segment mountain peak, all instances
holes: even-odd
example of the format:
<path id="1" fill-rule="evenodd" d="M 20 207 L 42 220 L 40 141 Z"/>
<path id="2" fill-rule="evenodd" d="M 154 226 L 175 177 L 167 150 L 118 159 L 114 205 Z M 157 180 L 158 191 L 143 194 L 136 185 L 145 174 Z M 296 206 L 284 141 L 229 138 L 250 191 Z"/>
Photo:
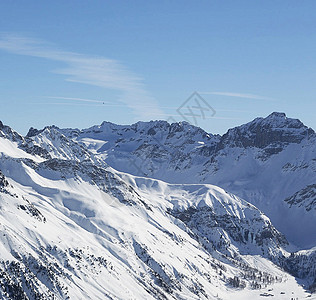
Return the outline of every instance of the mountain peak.
<path id="1" fill-rule="evenodd" d="M 284 118 L 282 119 L 286 118 L 286 114 L 282 112 L 273 112 L 266 118 Z"/>
<path id="2" fill-rule="evenodd" d="M 222 143 L 232 145 L 230 146 L 245 147 L 253 147 L 262 148 L 269 147 L 276 148 L 275 152 L 279 152 L 284 147 L 280 145 L 286 145 L 292 143 L 300 143 L 305 138 L 314 134 L 314 131 L 306 126 L 298 119 L 288 118 L 284 112 L 274 112 L 264 118 L 257 118 L 246 124 L 231 129 L 223 136 Z"/>
<path id="3" fill-rule="evenodd" d="M 3 137 L 12 141 L 22 141 L 23 139 L 23 137 L 15 131 L 9 126 L 5 125 L 0 121 L 0 137 Z"/>
<path id="4" fill-rule="evenodd" d="M 306 130 L 309 128 L 302 123 L 299 119 L 291 118 L 287 117 L 285 113 L 281 112 L 274 112 L 272 113 L 266 117 L 261 117 L 257 118 L 250 122 L 240 126 L 236 127 L 237 128 L 242 128 L 247 131 L 251 131 L 255 128 L 259 127 L 263 127 L 276 130 L 280 129 L 284 130 L 289 129 L 302 129 Z"/>
<path id="5" fill-rule="evenodd" d="M 255 126 L 255 128 L 258 124 L 259 126 L 276 130 L 283 130 L 292 131 L 293 134 L 297 134 L 301 133 L 298 131 L 304 131 L 304 132 L 308 130 L 313 131 L 306 126 L 298 119 L 291 118 L 287 117 L 285 113 L 281 112 L 274 112 L 265 118 L 259 118 L 254 120 L 254 121 L 247 124 L 246 125 L 246 126 L 250 124 L 249 129 L 253 126 Z"/>
<path id="6" fill-rule="evenodd" d="M 45 131 L 57 130 L 58 131 L 59 129 L 60 128 L 54 125 L 49 125 L 51 126 L 47 126 L 42 129 L 39 130 L 35 128 L 31 127 L 28 132 L 26 136 L 27 137 L 33 137 Z"/>
<path id="7" fill-rule="evenodd" d="M 36 135 L 37 135 L 43 131 L 41 130 L 39 130 L 35 128 L 31 127 L 28 132 L 26 136 L 27 137 L 32 137 Z"/>

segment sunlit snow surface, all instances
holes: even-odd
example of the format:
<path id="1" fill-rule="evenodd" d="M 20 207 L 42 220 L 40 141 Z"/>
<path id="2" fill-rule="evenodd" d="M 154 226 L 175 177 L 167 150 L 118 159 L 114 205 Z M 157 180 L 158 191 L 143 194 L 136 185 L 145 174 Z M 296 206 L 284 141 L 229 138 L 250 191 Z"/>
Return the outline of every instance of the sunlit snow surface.
<path id="1" fill-rule="evenodd" d="M 99 139 L 84 138 L 81 145 L 54 130 L 47 130 L 29 140 L 11 140 L 8 136 L 0 138 L 0 226 L 1 230 L 0 247 L 0 299 L 6 299 L 22 297 L 51 299 L 53 294 L 57 299 L 155 299 L 262 299 L 269 297 L 276 299 L 302 299 L 311 295 L 302 288 L 312 283 L 309 279 L 297 280 L 279 267 L 292 261 L 288 260 L 292 247 L 274 227 L 267 216 L 250 203 L 216 186 L 208 184 L 175 184 L 117 171 L 104 163 L 98 155 L 109 155 L 99 149 L 112 149 L 111 142 L 106 143 Z M 314 248 L 301 254 L 313 263 Z M 233 287 L 233 280 L 237 276 L 242 282 L 239 287 Z M 28 154 L 21 145 L 29 144 Z M 40 153 L 34 145 L 46 150 Z M 197 136 L 197 142 L 201 146 L 201 136 Z"/>

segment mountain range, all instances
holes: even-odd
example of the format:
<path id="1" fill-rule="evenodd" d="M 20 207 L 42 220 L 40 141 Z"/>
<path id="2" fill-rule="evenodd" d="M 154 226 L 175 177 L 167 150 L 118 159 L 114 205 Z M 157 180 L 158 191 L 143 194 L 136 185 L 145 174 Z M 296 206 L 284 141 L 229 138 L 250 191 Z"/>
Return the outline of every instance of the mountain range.
<path id="1" fill-rule="evenodd" d="M 31 128 L 25 137 L 0 122 L 0 299 L 230 299 L 261 299 L 273 296 L 277 299 L 315 298 L 313 293 L 316 289 L 316 152 L 316 135 L 313 129 L 307 127 L 300 121 L 275 112 L 265 118 L 258 118 L 246 124 L 231 129 L 224 135 L 214 135 L 186 122 L 169 124 L 165 121 L 138 122 L 132 125 L 118 125 L 108 122 L 86 129 L 73 129 L 50 126 L 40 129 Z"/>

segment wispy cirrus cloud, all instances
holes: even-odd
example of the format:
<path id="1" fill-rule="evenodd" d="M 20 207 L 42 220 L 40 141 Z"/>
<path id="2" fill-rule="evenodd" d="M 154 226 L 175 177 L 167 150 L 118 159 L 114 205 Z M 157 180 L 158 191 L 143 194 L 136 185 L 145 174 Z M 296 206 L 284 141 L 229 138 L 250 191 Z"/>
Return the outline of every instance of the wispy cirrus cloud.
<path id="1" fill-rule="evenodd" d="M 224 92 L 199 92 L 199 94 L 208 95 L 216 95 L 223 96 L 240 98 L 249 99 L 259 100 L 270 101 L 276 101 L 276 99 L 268 97 L 252 94 L 242 93 Z"/>
<path id="2" fill-rule="evenodd" d="M 58 49 L 53 45 L 43 41 L 12 34 L 2 34 L 0 37 L 0 49 L 4 50 L 11 53 L 41 58 L 64 63 L 66 67 L 52 71 L 55 73 L 65 75 L 67 81 L 81 83 L 119 91 L 121 94 L 118 100 L 131 109 L 137 118 L 145 118 L 149 116 L 161 115 L 163 113 L 158 104 L 153 97 L 149 95 L 143 82 L 143 79 L 127 69 L 126 67 L 116 60 L 103 57 L 96 57 L 68 51 L 63 51 Z"/>

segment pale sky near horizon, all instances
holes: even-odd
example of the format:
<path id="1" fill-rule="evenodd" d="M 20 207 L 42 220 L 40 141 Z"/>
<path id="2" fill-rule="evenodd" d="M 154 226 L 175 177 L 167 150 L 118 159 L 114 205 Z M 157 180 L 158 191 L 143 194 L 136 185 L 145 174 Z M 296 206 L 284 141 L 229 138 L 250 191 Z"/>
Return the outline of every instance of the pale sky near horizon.
<path id="1" fill-rule="evenodd" d="M 31 127 L 41 128 L 47 125 L 84 128 L 106 121 L 122 124 L 130 124 L 140 120 L 160 119 L 174 121 L 187 120 L 211 133 L 224 133 L 229 128 L 245 123 L 259 116 L 266 116 L 274 111 L 284 112 L 290 117 L 301 119 L 306 125 L 316 129 L 315 109 L 316 83 L 316 1 L 164 1 L 99 1 L 33 1 L 11 1 L 0 1 L 0 97 L 1 109 L 0 120 L 23 134 Z M 203 99 L 188 99 L 195 90 Z"/>

